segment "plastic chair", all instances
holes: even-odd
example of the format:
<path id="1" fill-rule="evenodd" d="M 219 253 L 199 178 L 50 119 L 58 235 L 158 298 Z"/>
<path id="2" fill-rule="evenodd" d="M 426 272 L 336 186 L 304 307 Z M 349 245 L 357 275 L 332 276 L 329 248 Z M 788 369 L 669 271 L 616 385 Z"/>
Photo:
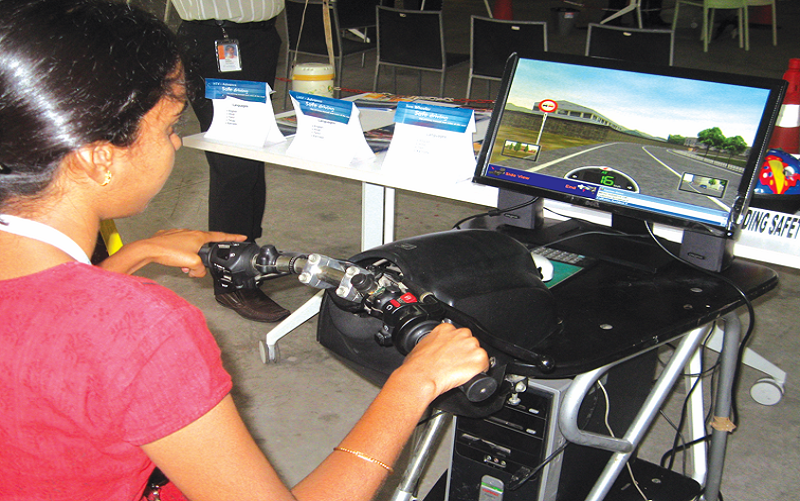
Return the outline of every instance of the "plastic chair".
<path id="1" fill-rule="evenodd" d="M 776 4 L 776 0 L 747 0 L 747 5 L 751 7 L 771 6 L 771 19 L 772 37 L 773 45 L 777 47 L 777 25 Z M 749 51 L 749 31 L 748 31 L 746 41 L 747 39 L 748 49 Z"/>
<path id="2" fill-rule="evenodd" d="M 477 16 L 471 16 L 470 69 L 466 97 L 470 98 L 473 79 L 481 79 L 491 81 L 501 81 L 507 58 L 515 51 L 520 57 L 530 58 L 547 51 L 547 22 L 502 20 Z"/>
<path id="3" fill-rule="evenodd" d="M 628 28 L 589 23 L 586 41 L 585 55 L 592 57 L 621 60 L 640 63 L 655 64 L 669 66 L 673 65 L 674 38 L 674 31 L 662 29 L 644 29 Z"/>
<path id="4" fill-rule="evenodd" d="M 676 0 L 674 11 L 672 28 L 674 32 L 679 14 L 679 9 L 682 4 L 696 6 L 702 8 L 703 12 L 703 18 L 701 36 L 704 46 L 704 52 L 708 52 L 708 43 L 711 37 L 714 24 L 714 11 L 720 9 L 732 9 L 737 10 L 738 20 L 739 46 L 749 50 L 749 39 L 748 0 L 704 0 L 700 1 L 692 0 Z"/>
<path id="5" fill-rule="evenodd" d="M 446 68 L 467 60 L 467 54 L 446 54 L 445 49 L 443 24 L 441 11 L 426 11 L 399 9 L 377 6 L 377 59 L 373 86 L 373 90 L 377 90 L 381 66 L 395 67 L 395 93 L 396 91 L 396 68 L 407 68 L 419 70 L 419 94 L 422 94 L 422 70 L 440 73 L 439 97 L 443 96 Z"/>
<path id="6" fill-rule="evenodd" d="M 642 15 L 641 0 L 629 0 L 628 5 L 602 20 L 599 24 L 606 24 L 621 17 L 630 12 L 634 12 L 638 28 L 643 28 Z"/>
<path id="7" fill-rule="evenodd" d="M 323 21 L 323 3 L 319 0 L 285 0 L 285 18 L 288 41 L 286 45 L 287 55 L 287 63 L 286 78 L 290 80 L 296 55 L 301 54 L 328 59 L 328 52 Z M 336 2 L 331 2 L 331 25 L 335 71 L 334 82 L 337 87 L 341 85 L 343 69 L 343 58 L 350 55 L 361 54 L 363 63 L 363 54 L 375 48 L 375 44 L 364 41 L 351 40 L 343 37 L 336 6 Z M 284 106 L 287 104 L 285 96 Z"/>

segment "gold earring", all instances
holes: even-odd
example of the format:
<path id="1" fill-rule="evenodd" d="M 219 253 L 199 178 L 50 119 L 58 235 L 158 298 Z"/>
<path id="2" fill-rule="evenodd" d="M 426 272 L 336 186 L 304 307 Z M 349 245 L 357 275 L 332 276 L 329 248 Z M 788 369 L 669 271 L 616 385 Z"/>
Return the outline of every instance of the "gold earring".
<path id="1" fill-rule="evenodd" d="M 105 178 L 103 184 L 102 182 L 101 186 L 107 186 L 110 182 L 112 177 L 112 173 L 109 171 L 108 170 L 105 174 Z"/>

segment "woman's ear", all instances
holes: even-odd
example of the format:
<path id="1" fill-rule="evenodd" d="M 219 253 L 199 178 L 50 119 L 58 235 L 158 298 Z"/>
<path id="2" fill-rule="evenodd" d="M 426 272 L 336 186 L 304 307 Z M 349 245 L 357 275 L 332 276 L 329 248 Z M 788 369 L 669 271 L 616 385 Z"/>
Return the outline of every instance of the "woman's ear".
<path id="1" fill-rule="evenodd" d="M 107 142 L 102 142 L 84 146 L 78 149 L 73 154 L 72 168 L 81 172 L 85 176 L 101 186 L 105 186 L 109 184 L 113 177 L 114 169 L 114 165 L 116 158 L 120 153 L 119 149 Z"/>

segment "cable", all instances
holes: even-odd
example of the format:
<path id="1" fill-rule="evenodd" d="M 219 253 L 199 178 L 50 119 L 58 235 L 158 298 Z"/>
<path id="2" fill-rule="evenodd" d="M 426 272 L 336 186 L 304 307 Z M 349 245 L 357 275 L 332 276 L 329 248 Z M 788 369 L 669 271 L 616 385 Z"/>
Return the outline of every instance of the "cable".
<path id="1" fill-rule="evenodd" d="M 659 409 L 659 413 L 662 417 L 676 432 L 676 437 L 680 437 L 681 444 L 677 450 L 674 447 L 666 452 L 664 456 L 662 456 L 662 464 L 667 460 L 665 459 L 671 455 L 675 454 L 679 451 L 685 452 L 688 447 L 681 431 L 672 421 L 666 414 L 663 409 Z M 682 461 L 682 474 L 686 477 L 686 454 L 684 454 Z"/>
<path id="2" fill-rule="evenodd" d="M 604 386 L 599 379 L 596 383 L 600 389 L 604 396 L 605 402 L 604 423 L 611 437 L 616 437 L 611 427 L 609 422 L 610 400 L 607 392 Z M 640 487 L 638 482 L 635 478 L 629 461 L 626 461 L 626 467 L 631 478 L 633 485 L 642 497 L 644 501 L 650 501 Z"/>
<path id="3" fill-rule="evenodd" d="M 649 223 L 646 227 L 649 234 L 653 240 L 660 248 L 674 259 L 723 282 L 732 287 L 744 300 L 748 313 L 748 326 L 745 334 L 740 341 L 737 357 L 737 363 L 734 372 L 733 382 L 731 394 L 731 420 L 735 426 L 738 426 L 738 400 L 737 396 L 740 379 L 740 375 L 744 352 L 755 327 L 755 312 L 752 303 L 745 292 L 736 283 L 720 274 L 700 267 L 675 255 L 666 248 L 660 240 L 653 232 Z"/>
<path id="4" fill-rule="evenodd" d="M 679 423 L 677 427 L 677 432 L 675 440 L 674 438 L 672 449 L 673 451 L 677 449 L 679 440 L 678 436 L 683 428 L 688 414 L 688 405 L 692 395 L 698 386 L 702 378 L 698 376 L 695 380 L 685 398 L 682 406 Z M 673 454 L 670 459 L 667 469 L 672 470 L 674 464 L 675 454 Z M 713 328 L 706 337 L 702 345 L 705 347 L 710 339 L 713 332 Z M 703 373 L 702 366 L 702 356 L 701 359 L 701 374 Z"/>
<path id="5" fill-rule="evenodd" d="M 676 449 L 671 449 L 665 452 L 661 459 L 661 463 L 662 467 L 666 462 L 668 457 L 678 452 L 682 452 L 687 449 L 693 446 L 703 442 L 708 442 L 711 438 L 711 434 L 708 434 L 696 439 L 686 443 L 680 446 Z"/>
<path id="6" fill-rule="evenodd" d="M 537 201 L 540 197 L 532 197 L 530 200 L 508 208 L 500 209 L 493 209 L 486 212 L 469 216 L 460 220 L 453 225 L 452 229 L 460 229 L 460 225 L 468 221 L 481 217 L 487 217 L 485 216 L 493 217 L 517 210 L 527 206 L 531 205 Z"/>
<path id="7" fill-rule="evenodd" d="M 681 433 L 682 425 L 676 426 L 666 415 L 662 410 L 660 412 L 662 416 L 676 431 L 676 438 L 671 449 L 664 453 L 660 462 L 660 466 L 665 467 L 668 458 L 672 458 L 679 452 L 683 452 L 690 447 L 699 443 L 709 441 L 712 435 L 708 433 L 704 436 L 687 443 Z M 710 374 L 712 378 L 711 386 L 712 397 L 709 407 L 709 411 L 704 417 L 704 423 L 709 423 L 714 404 L 713 393 L 715 389 L 715 385 L 713 380 L 719 367 L 719 361 L 716 361 L 710 368 L 703 370 L 696 374 L 683 374 L 684 377 L 697 377 L 698 379 L 695 383 L 695 386 L 699 381 L 700 377 L 704 377 Z M 695 388 L 694 384 L 688 395 L 685 397 L 681 415 L 682 419 L 690 397 Z M 703 353 L 708 349 L 707 345 L 712 336 L 713 329 L 702 343 Z M 684 474 L 685 476 L 685 467 L 686 457 L 684 453 Z M 677 446 L 678 437 L 683 445 Z"/>
<path id="8" fill-rule="evenodd" d="M 613 227 L 608 227 L 608 230 L 603 231 L 597 230 L 578 234 L 569 238 L 577 238 L 577 237 L 589 234 L 599 234 L 611 236 L 618 236 L 628 238 L 644 238 L 642 239 L 650 238 L 650 236 L 646 234 L 633 234 L 622 231 Z M 596 226 L 601 226 L 597 223 L 595 223 L 586 219 L 577 217 L 570 217 L 560 213 L 550 208 L 545 206 L 544 209 L 553 214 L 566 220 L 573 220 Z"/>
<path id="9" fill-rule="evenodd" d="M 517 490 L 521 486 L 537 473 L 545 466 L 565 450 L 569 442 L 565 442 L 544 460 L 535 468 L 532 470 L 526 471 L 522 477 L 517 476 L 520 472 L 528 468 L 523 467 L 516 473 L 512 476 L 506 488 L 511 491 Z"/>
<path id="10" fill-rule="evenodd" d="M 581 232 L 577 234 L 567 236 L 547 243 L 546 245 L 549 246 L 555 245 L 572 239 L 584 237 L 588 235 L 602 235 L 619 237 L 630 238 L 645 238 L 647 235 L 634 235 L 628 234 L 621 232 L 610 231 L 594 230 L 590 230 L 592 231 Z"/>

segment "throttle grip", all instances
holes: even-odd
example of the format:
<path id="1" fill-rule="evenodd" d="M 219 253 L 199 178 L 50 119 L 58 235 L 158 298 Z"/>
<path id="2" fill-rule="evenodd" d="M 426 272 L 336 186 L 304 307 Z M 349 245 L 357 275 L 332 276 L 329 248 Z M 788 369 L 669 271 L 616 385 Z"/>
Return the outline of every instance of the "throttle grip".
<path id="1" fill-rule="evenodd" d="M 498 381 L 485 373 L 479 373 L 458 388 L 466 397 L 471 402 L 476 403 L 481 402 L 492 396 L 498 388 Z M 398 336 L 398 341 L 402 341 L 402 346 L 397 347 L 403 350 L 407 353 L 424 337 L 432 331 L 441 322 L 428 319 L 418 323 L 410 322 L 402 325 L 402 335 Z"/>

